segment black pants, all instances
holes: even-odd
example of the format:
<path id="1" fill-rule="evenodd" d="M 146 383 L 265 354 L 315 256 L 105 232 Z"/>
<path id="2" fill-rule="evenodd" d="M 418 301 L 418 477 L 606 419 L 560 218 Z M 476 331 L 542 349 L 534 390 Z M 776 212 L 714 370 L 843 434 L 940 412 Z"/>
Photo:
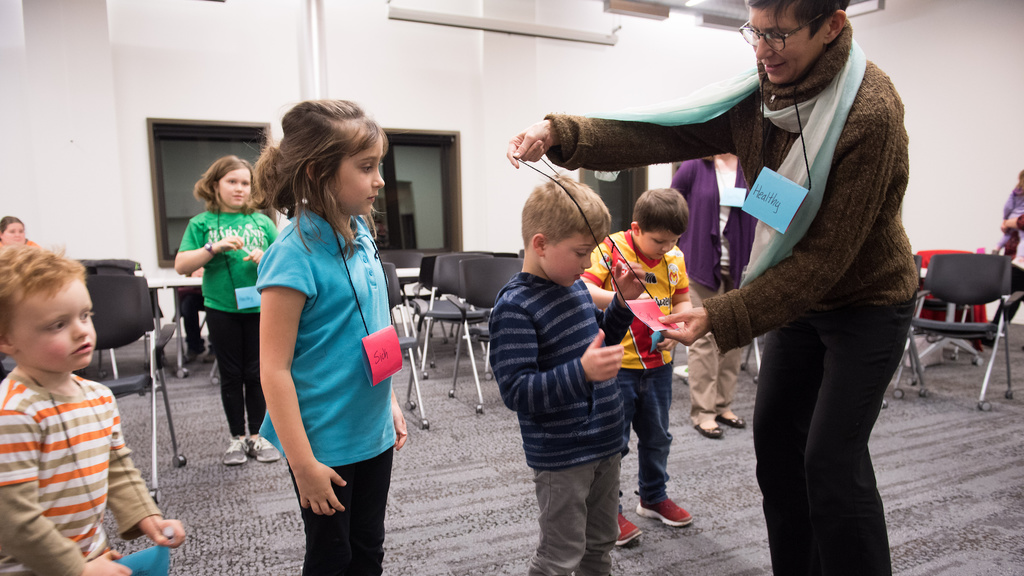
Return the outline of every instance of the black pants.
<path id="1" fill-rule="evenodd" d="M 247 417 L 249 434 L 257 434 L 264 419 L 266 407 L 260 379 L 259 346 L 259 331 L 260 315 L 256 313 L 233 313 L 207 309 L 207 320 L 210 340 L 214 349 L 220 372 L 222 401 L 228 422 L 230 434 L 234 437 L 245 436 Z"/>
<path id="2" fill-rule="evenodd" d="M 193 354 L 201 354 L 206 349 L 201 333 L 201 326 L 199 318 L 199 311 L 205 310 L 203 294 L 199 291 L 178 289 L 179 309 L 181 314 L 187 348 Z"/>
<path id="3" fill-rule="evenodd" d="M 347 482 L 345 486 L 333 486 L 335 494 L 346 510 L 329 516 L 316 514 L 310 509 L 301 509 L 306 539 L 306 548 L 302 576 L 316 576 L 329 575 L 346 576 L 381 575 L 384 552 L 383 544 L 385 536 L 384 519 L 390 483 L 394 449 L 390 448 L 381 454 L 369 460 L 332 468 Z M 293 485 L 298 496 L 298 489 L 292 474 Z"/>
<path id="4" fill-rule="evenodd" d="M 774 574 L 791 576 L 812 575 L 890 576 L 892 572 L 884 513 L 868 448 L 868 440 L 880 410 L 883 396 L 902 355 L 913 309 L 913 301 L 898 306 L 849 308 L 807 315 L 767 335 L 755 403 L 753 436 Z"/>

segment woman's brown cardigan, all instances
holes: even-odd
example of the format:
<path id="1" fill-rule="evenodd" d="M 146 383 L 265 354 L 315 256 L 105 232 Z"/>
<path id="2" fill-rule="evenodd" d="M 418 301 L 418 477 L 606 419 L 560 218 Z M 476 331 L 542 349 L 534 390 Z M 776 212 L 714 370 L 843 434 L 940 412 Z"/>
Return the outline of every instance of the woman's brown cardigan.
<path id="1" fill-rule="evenodd" d="M 811 226 L 790 255 L 743 288 L 704 301 L 711 329 L 722 352 L 748 344 L 753 338 L 808 313 L 847 307 L 894 305 L 911 299 L 919 285 L 911 248 L 901 221 L 901 207 L 908 180 L 909 160 L 902 101 L 888 77 L 870 61 L 837 145 L 821 206 Z M 783 131 L 762 120 L 757 91 L 719 117 L 702 124 L 670 127 L 638 122 L 603 120 L 563 115 L 548 115 L 561 144 L 548 150 L 548 158 L 567 169 L 617 170 L 726 153 L 736 153 L 751 183 L 755 180 L 763 164 L 776 171 L 792 145 L 799 145 L 798 135 Z M 761 90 L 767 109 L 781 109 L 820 93 L 844 65 L 853 39 L 850 23 L 828 47 L 804 79 L 794 85 L 773 85 L 761 69 Z M 762 125 L 768 141 L 762 154 Z"/>

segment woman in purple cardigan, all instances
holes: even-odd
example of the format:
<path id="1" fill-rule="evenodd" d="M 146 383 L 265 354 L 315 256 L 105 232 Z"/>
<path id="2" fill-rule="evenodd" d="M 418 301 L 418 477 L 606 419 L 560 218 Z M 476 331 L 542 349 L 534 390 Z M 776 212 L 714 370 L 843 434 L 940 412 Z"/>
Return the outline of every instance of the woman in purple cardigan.
<path id="1" fill-rule="evenodd" d="M 691 301 L 694 307 L 700 307 L 705 299 L 727 292 L 739 285 L 739 278 L 750 257 L 756 219 L 733 205 L 741 203 L 746 191 L 746 182 L 736 156 L 728 153 L 683 162 L 673 178 L 672 187 L 680 192 L 688 202 L 691 216 L 690 225 L 680 238 L 678 245 L 684 254 L 691 288 Z M 708 333 L 688 347 L 688 357 L 691 405 L 691 419 L 696 430 L 706 438 L 717 439 L 724 436 L 718 422 L 734 428 L 745 428 L 746 422 L 731 410 L 741 358 L 742 348 L 736 348 L 720 356 L 713 334 Z"/>

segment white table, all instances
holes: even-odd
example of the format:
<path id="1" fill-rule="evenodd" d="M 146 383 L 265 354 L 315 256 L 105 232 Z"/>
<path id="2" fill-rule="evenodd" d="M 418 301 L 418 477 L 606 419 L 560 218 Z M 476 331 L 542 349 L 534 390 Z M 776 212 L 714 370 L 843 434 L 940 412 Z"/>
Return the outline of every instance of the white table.
<path id="1" fill-rule="evenodd" d="M 151 293 L 155 298 L 160 289 L 174 289 L 174 314 L 173 318 L 177 343 L 177 365 L 176 374 L 179 379 L 188 376 L 188 371 L 184 366 L 183 341 L 180 318 L 180 300 L 176 288 L 183 287 L 198 287 L 202 285 L 202 277 L 173 276 L 163 277 L 147 277 L 147 283 Z M 161 322 L 159 306 L 154 302 L 154 324 L 155 328 L 154 339 L 159 337 Z"/>

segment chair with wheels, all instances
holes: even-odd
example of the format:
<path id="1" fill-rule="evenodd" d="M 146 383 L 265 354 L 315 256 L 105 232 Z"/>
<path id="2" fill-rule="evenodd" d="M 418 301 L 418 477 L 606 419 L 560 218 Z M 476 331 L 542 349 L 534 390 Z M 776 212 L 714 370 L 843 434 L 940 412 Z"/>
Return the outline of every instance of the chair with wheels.
<path id="1" fill-rule="evenodd" d="M 400 284 L 395 264 L 384 261 L 383 265 L 386 277 L 389 301 L 393 322 L 395 310 L 398 309 L 400 314 L 402 330 L 398 333 L 399 347 L 403 353 L 408 353 L 409 361 L 408 367 L 410 372 L 409 384 L 407 395 L 406 407 L 411 410 L 419 409 L 420 422 L 421 428 L 425 430 L 429 429 L 429 422 L 426 417 L 417 372 L 415 353 L 418 346 L 418 340 L 414 326 L 409 316 L 409 312 L 401 297 Z M 412 394 L 415 389 L 416 401 L 412 401 Z"/>
<path id="2" fill-rule="evenodd" d="M 919 358 L 926 355 L 929 351 L 948 342 L 965 342 L 972 339 L 985 339 L 994 342 L 982 384 L 977 406 L 982 411 L 991 410 L 991 404 L 985 400 L 986 393 L 1000 342 L 1004 341 L 1007 372 L 1007 388 L 1004 394 L 1007 399 L 1013 398 L 1010 366 L 1008 332 L 1005 314 L 1000 312 L 992 322 L 956 320 L 954 308 L 980 306 L 993 302 L 1001 302 L 1003 309 L 1024 297 L 1024 292 L 1010 293 L 1011 264 L 1009 257 L 987 254 L 962 253 L 958 254 L 937 254 L 931 257 L 924 283 L 924 291 L 947 303 L 949 309 L 944 320 L 921 318 L 912 318 L 912 329 L 925 336 L 930 346 L 917 357 L 918 369 L 922 371 Z M 979 366 L 982 362 L 981 356 L 968 344 L 962 344 L 963 348 L 968 349 L 973 353 L 972 363 Z M 908 347 L 908 354 L 916 354 L 916 344 L 911 337 Z"/>
<path id="3" fill-rule="evenodd" d="M 87 286 L 93 305 L 93 322 L 97 336 L 96 346 L 97 350 L 108 350 L 121 347 L 143 339 L 147 349 L 147 372 L 99 382 L 111 389 L 116 398 L 134 394 L 144 395 L 148 392 L 151 396 L 151 479 L 150 488 L 154 498 L 159 498 L 159 489 L 157 457 L 157 393 L 162 394 L 165 414 L 170 433 L 173 455 L 173 466 L 178 467 L 186 466 L 187 458 L 179 453 L 175 430 L 164 375 L 163 349 L 173 334 L 174 326 L 168 325 L 169 330 L 154 331 L 154 310 L 147 283 L 144 277 L 121 275 L 88 275 Z"/>
<path id="4" fill-rule="evenodd" d="M 459 262 L 460 278 L 459 298 L 449 295 L 448 299 L 458 308 L 461 314 L 461 320 L 457 335 L 456 353 L 450 397 L 454 397 L 460 361 L 460 354 L 463 340 L 465 341 L 478 394 L 477 414 L 483 414 L 483 399 L 473 346 L 474 341 L 479 342 L 485 359 L 484 373 L 487 378 L 491 377 L 489 361 L 490 338 L 487 320 L 498 294 L 512 276 L 523 270 L 523 260 L 516 257 L 497 257 L 493 258 L 476 258 L 464 259 Z"/>

